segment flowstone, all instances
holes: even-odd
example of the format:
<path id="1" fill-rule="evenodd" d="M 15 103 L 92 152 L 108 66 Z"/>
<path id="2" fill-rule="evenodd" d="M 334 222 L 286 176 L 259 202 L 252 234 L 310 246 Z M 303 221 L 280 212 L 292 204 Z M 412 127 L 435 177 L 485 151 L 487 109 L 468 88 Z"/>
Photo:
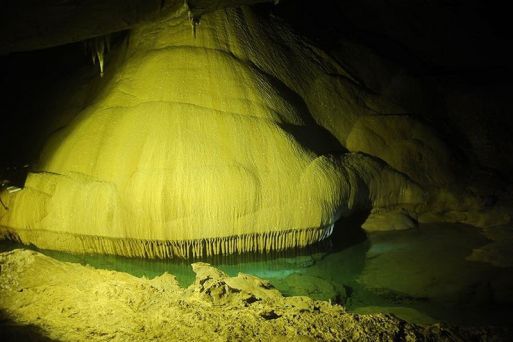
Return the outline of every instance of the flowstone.
<path id="1" fill-rule="evenodd" d="M 285 45 L 272 41 L 275 37 L 260 24 L 250 8 L 233 8 L 203 15 L 195 38 L 191 37 L 187 8 L 182 8 L 159 20 L 142 24 L 131 33 L 125 60 L 105 70 L 114 70 L 102 92 L 64 128 L 53 135 L 42 154 L 38 172 L 29 173 L 24 189 L 15 194 L 1 194 L 10 210 L 0 209 L 0 228 L 23 243 L 33 243 L 40 248 L 155 258 L 193 257 L 250 252 L 267 252 L 305 246 L 327 238 L 332 232 L 335 221 L 362 206 L 380 206 L 401 203 L 413 205 L 423 202 L 424 193 L 417 185 L 382 162 L 357 153 L 349 154 L 321 123 L 308 108 L 299 88 L 309 74 L 326 77 L 326 71 L 315 63 L 316 55 L 304 50 L 294 36 L 282 36 Z M 288 55 L 287 44 L 297 57 L 303 56 L 304 75 L 296 74 L 283 59 Z M 106 47 L 102 40 L 94 40 L 93 53 L 99 57 Z M 336 73 L 344 73 L 344 69 L 332 67 Z M 264 41 L 268 48 L 258 50 Z"/>

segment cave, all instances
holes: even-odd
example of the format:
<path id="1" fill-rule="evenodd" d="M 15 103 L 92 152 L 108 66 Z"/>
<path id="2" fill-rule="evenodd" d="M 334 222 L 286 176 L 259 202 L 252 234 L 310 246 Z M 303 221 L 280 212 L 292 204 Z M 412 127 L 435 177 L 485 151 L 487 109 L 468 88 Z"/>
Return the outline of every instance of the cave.
<path id="1" fill-rule="evenodd" d="M 0 335 L 1 341 L 149 341 L 285 341 L 500 341 L 513 339 L 513 157 L 511 86 L 512 74 L 506 8 L 474 0 L 382 1 L 207 0 L 11 1 L 0 4 L 0 84 L 2 144 L 0 163 Z"/>

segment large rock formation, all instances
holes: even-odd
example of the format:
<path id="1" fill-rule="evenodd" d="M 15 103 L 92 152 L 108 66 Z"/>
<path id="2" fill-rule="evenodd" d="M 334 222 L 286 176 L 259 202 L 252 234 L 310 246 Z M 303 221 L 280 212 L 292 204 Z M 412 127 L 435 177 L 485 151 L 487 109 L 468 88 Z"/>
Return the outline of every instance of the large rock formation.
<path id="1" fill-rule="evenodd" d="M 230 9 L 206 15 L 198 28 L 190 23 L 185 11 L 179 11 L 159 21 L 143 25 L 132 33 L 126 58 L 100 96 L 50 141 L 41 159 L 40 172 L 29 174 L 25 189 L 6 200 L 11 210 L 2 212 L 2 225 L 13 229 L 20 239 L 47 248 L 157 257 L 200 255 L 276 249 L 305 245 L 322 239 L 329 235 L 335 220 L 368 202 L 377 205 L 405 203 L 412 204 L 422 201 L 422 193 L 415 184 L 378 161 L 359 155 L 343 154 L 343 148 L 326 129 L 319 126 L 300 94 L 310 92 L 322 95 L 326 88 L 312 89 L 307 80 L 322 80 L 327 88 L 330 77 L 324 67 L 343 75 L 343 70 L 329 63 L 319 66 L 314 63 L 315 54 L 305 52 L 298 39 L 289 33 L 283 37 L 274 35 L 258 23 L 249 9 Z M 329 119 L 327 112 L 319 112 L 320 124 Z M 298 62 L 292 68 L 289 59 Z M 288 52 L 281 44 L 288 44 Z"/>
<path id="2" fill-rule="evenodd" d="M 4 235 L 44 248 L 150 257 L 196 256 L 277 249 L 306 245 L 323 239 L 331 233 L 334 222 L 358 209 L 375 210 L 365 226 L 369 229 L 409 228 L 419 221 L 455 221 L 483 225 L 503 223 L 510 219 L 509 214 L 501 209 L 481 212 L 482 199 L 464 192 L 457 178 L 462 168 L 454 158 L 455 151 L 430 127 L 411 115 L 397 103 L 371 90 L 328 55 L 292 31 L 285 23 L 271 16 L 260 15 L 247 7 L 223 9 L 199 16 L 183 6 L 169 11 L 167 16 L 137 25 L 107 67 L 103 88 L 65 128 L 54 133 L 41 156 L 39 165 L 28 177 L 24 189 L 14 194 L 2 193 L 2 200 L 10 210 L 0 208 L 0 226 Z M 386 226 L 391 217 L 396 221 Z"/>

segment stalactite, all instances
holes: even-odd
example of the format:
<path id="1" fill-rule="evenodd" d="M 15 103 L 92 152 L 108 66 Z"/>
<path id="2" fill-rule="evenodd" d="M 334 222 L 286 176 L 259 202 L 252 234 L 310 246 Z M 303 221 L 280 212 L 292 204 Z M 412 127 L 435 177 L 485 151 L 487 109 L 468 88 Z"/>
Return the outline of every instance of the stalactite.
<path id="1" fill-rule="evenodd" d="M 96 253 L 114 255 L 123 255 L 129 257 L 156 258 L 156 259 L 177 258 L 191 259 L 209 257 L 220 255 L 240 254 L 253 252 L 268 253 L 294 248 L 301 247 L 321 241 L 329 237 L 333 230 L 333 225 L 328 225 L 323 227 L 275 232 L 239 235 L 221 238 L 175 241 L 124 239 L 105 238 L 94 236 L 57 233 L 53 232 L 29 230 L 21 230 L 13 231 L 0 226 L 0 236 L 19 242 L 32 241 L 42 248 L 46 247 L 44 242 L 58 237 L 61 244 L 58 249 L 76 253 Z"/>
<path id="2" fill-rule="evenodd" d="M 200 22 L 200 16 L 194 15 L 194 14 L 187 0 L 185 0 L 184 3 L 184 5 L 187 11 L 188 17 L 192 30 L 192 34 L 193 38 L 196 38 L 197 32 L 197 27 L 199 26 Z"/>
<path id="3" fill-rule="evenodd" d="M 97 60 L 99 65 L 100 71 L 100 76 L 103 77 L 104 73 L 105 56 L 109 52 L 111 43 L 111 35 L 106 35 L 97 37 L 84 41 L 84 46 L 86 51 L 91 57 L 92 63 L 95 64 Z"/>

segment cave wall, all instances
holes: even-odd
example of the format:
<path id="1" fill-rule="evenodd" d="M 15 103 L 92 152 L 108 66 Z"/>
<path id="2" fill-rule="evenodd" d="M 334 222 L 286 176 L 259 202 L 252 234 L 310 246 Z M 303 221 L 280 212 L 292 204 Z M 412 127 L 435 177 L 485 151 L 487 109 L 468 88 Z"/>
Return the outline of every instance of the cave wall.
<path id="1" fill-rule="evenodd" d="M 206 253 L 207 240 L 218 239 L 210 254 L 281 248 L 310 243 L 326 237 L 333 221 L 359 210 L 373 210 L 366 225 L 367 229 L 385 229 L 414 225 L 416 221 L 452 221 L 485 226 L 508 222 L 507 191 L 497 191 L 508 182 L 508 164 L 500 161 L 507 155 L 493 148 L 506 133 L 503 115 L 497 114 L 498 122 L 483 127 L 478 118 L 490 108 L 487 95 L 501 96 L 503 90 L 479 91 L 479 87 L 456 87 L 454 79 L 432 74 L 435 58 L 412 58 L 420 51 L 401 48 L 392 61 L 389 57 L 398 49 L 396 43 L 384 51 L 369 38 L 384 22 L 364 27 L 368 32 L 361 34 L 363 22 L 337 28 L 339 21 L 328 21 L 341 35 L 335 39 L 323 38 L 323 27 L 307 34 L 287 15 L 287 5 L 274 7 L 231 8 L 210 13 L 198 6 L 196 14 L 187 6 L 167 12 L 167 17 L 134 25 L 128 39 L 120 38 L 107 61 L 105 77 L 100 78 L 97 69 L 82 65 L 67 82 L 56 84 L 72 97 L 56 111 L 51 105 L 45 110 L 54 113 L 47 132 L 51 136 L 27 180 L 24 190 L 12 195 L 2 192 L 2 199 L 11 209 L 0 212 L 3 231 L 23 241 L 50 248 L 145 256 L 198 255 Z M 402 31 L 403 26 L 384 31 L 389 38 Z M 476 92 L 470 105 L 465 99 L 471 91 Z M 355 31 L 363 40 L 346 38 Z M 346 16 L 355 11 L 345 3 Z M 60 101 L 58 95 L 41 101 Z M 333 11 L 327 18 L 332 19 L 339 12 Z M 258 241 L 253 234 L 264 234 Z"/>

